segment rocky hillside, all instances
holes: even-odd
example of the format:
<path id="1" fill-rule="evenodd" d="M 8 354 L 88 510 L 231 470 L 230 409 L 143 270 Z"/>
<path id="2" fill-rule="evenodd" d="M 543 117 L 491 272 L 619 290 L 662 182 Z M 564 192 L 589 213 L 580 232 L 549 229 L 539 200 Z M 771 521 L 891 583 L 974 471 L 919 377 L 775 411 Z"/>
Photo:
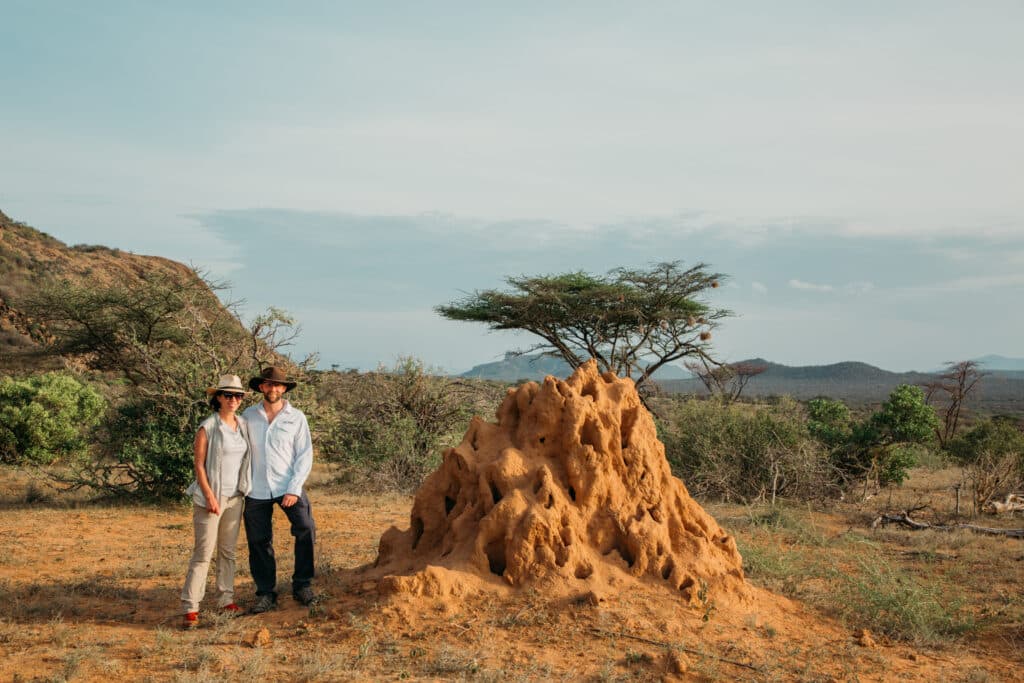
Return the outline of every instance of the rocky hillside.
<path id="1" fill-rule="evenodd" d="M 23 223 L 16 222 L 0 211 L 0 374 L 55 367 L 61 363 L 47 348 L 48 335 L 46 329 L 31 318 L 22 308 L 22 302 L 39 288 L 65 280 L 75 284 L 90 283 L 99 286 L 122 285 L 128 290 L 154 275 L 168 276 L 176 280 L 196 280 L 197 274 L 184 264 L 160 257 L 144 256 L 96 245 L 67 245 L 49 235 Z M 212 291 L 209 302 L 214 306 L 221 305 Z"/>

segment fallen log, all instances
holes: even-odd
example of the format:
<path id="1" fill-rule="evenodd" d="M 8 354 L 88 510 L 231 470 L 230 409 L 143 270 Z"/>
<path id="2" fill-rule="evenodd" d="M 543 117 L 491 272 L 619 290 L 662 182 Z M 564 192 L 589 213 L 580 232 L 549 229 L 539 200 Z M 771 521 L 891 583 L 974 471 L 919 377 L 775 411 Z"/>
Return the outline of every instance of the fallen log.
<path id="1" fill-rule="evenodd" d="M 941 531 L 951 531 L 963 529 L 982 534 L 1024 539 L 1024 529 L 1002 529 L 963 523 L 945 525 L 933 524 L 912 519 L 907 511 L 897 514 L 882 514 L 873 521 L 871 525 L 872 530 L 888 524 L 898 524 L 915 530 L 930 529 Z"/>

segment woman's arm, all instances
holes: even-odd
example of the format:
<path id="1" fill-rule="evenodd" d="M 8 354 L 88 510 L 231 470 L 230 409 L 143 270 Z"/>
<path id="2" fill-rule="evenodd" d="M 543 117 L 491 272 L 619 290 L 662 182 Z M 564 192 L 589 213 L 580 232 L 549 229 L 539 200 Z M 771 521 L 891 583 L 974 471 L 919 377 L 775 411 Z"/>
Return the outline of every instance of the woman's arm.
<path id="1" fill-rule="evenodd" d="M 194 467 L 196 480 L 207 502 L 207 510 L 213 514 L 219 514 L 220 510 L 218 500 L 210 485 L 205 468 L 205 464 L 207 456 L 208 440 L 204 427 L 200 427 L 197 431 L 194 443 Z"/>

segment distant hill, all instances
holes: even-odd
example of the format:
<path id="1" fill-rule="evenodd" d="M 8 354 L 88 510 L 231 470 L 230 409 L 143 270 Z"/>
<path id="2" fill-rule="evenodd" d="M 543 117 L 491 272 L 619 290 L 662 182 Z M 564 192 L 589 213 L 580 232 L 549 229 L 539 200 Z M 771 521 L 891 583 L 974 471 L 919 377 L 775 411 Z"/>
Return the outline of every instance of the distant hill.
<path id="1" fill-rule="evenodd" d="M 507 353 L 503 360 L 478 365 L 460 375 L 464 377 L 513 382 L 520 380 L 540 381 L 547 375 L 563 378 L 567 377 L 572 373 L 572 369 L 564 360 L 538 354 L 523 356 Z M 681 368 L 670 364 L 661 368 L 654 376 L 655 380 L 691 378 L 691 373 Z"/>
<path id="2" fill-rule="evenodd" d="M 25 224 L 13 220 L 0 211 L 0 372 L 22 372 L 60 367 L 62 362 L 47 349 L 47 330 L 20 308 L 19 302 L 38 288 L 64 280 L 78 284 L 87 282 L 100 286 L 119 285 L 129 289 L 155 275 L 166 276 L 180 282 L 198 279 L 196 273 L 186 265 L 161 257 L 145 256 L 97 245 L 83 245 L 69 246 L 45 233 Z M 210 291 L 210 306 L 222 306 L 215 294 Z"/>
<path id="3" fill-rule="evenodd" d="M 764 373 L 751 378 L 743 393 L 744 397 L 765 397 L 786 395 L 802 400 L 823 396 L 840 399 L 852 405 L 876 404 L 884 401 L 892 390 L 900 384 L 921 385 L 935 379 L 935 374 L 918 372 L 890 372 L 865 363 L 851 361 L 819 366 L 786 366 L 757 358 L 741 362 L 768 366 Z M 984 412 L 997 413 L 1024 414 L 1024 372 L 1019 377 L 1009 370 L 1004 373 L 993 373 L 983 379 L 972 404 Z M 698 379 L 659 381 L 660 386 L 667 392 L 699 395 L 706 395 L 707 391 Z"/>

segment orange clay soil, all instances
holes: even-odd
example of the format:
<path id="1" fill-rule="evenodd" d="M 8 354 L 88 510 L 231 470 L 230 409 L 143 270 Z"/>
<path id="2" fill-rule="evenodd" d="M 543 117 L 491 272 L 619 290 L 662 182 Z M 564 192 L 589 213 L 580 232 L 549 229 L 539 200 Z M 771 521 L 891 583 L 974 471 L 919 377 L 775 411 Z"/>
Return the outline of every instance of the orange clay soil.
<path id="1" fill-rule="evenodd" d="M 632 380 L 599 373 L 592 359 L 564 382 L 548 376 L 542 385 L 531 382 L 510 391 L 498 410 L 496 424 L 474 418 L 461 444 L 445 452 L 441 467 L 428 477 L 416 495 L 409 530 L 390 529 L 381 538 L 379 556 L 368 576 L 381 577 L 381 592 L 427 595 L 461 594 L 469 589 L 502 583 L 516 587 L 533 586 L 555 597 L 590 592 L 601 596 L 626 576 L 660 582 L 678 591 L 682 604 L 751 605 L 751 594 L 743 579 L 742 562 L 734 541 L 689 495 L 682 481 L 673 477 L 651 416 L 641 403 Z"/>

